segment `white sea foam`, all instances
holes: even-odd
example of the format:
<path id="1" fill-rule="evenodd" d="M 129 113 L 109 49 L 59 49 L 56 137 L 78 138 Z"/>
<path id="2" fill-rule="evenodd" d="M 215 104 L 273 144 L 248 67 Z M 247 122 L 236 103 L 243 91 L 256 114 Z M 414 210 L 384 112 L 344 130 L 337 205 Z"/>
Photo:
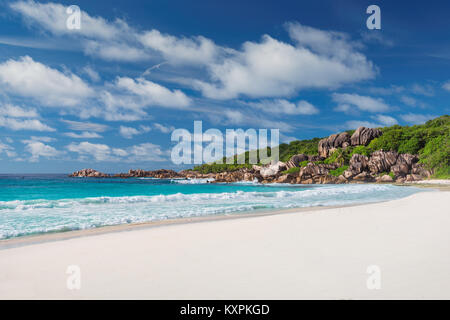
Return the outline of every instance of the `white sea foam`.
<path id="1" fill-rule="evenodd" d="M 307 189 L 294 186 L 283 190 L 272 186 L 259 191 L 246 192 L 242 191 L 215 193 L 198 193 L 190 194 L 178 193 L 166 195 L 111 197 L 97 197 L 77 199 L 46 200 L 0 201 L 0 239 L 35 233 L 92 228 L 101 226 L 152 221 L 188 217 L 223 214 L 230 214 L 261 209 L 276 209 L 302 207 L 338 205 L 373 202 L 398 198 L 406 196 L 421 190 L 413 187 L 400 187 L 389 185 L 363 184 L 365 185 L 335 185 L 323 186 Z"/>

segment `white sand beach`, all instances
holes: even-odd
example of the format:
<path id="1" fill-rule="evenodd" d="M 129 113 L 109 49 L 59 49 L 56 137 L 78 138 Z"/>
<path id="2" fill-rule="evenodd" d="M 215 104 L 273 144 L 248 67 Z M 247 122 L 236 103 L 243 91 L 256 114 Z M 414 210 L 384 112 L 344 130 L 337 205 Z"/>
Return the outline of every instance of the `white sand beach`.
<path id="1" fill-rule="evenodd" d="M 54 241 L 36 243 L 9 247 L 15 240 L 0 243 L 0 299 L 107 299 L 111 298 L 128 299 L 311 299 L 315 298 L 334 299 L 450 299 L 450 215 L 448 191 L 426 191 L 403 199 L 380 203 L 348 207 L 284 213 L 236 219 L 225 219 L 141 228 L 129 228 L 124 231 L 95 234 Z M 66 269 L 71 265 L 80 266 L 80 289 L 68 290 Z M 369 270 L 379 270 L 379 289 L 368 289 L 368 266 L 376 266 Z"/>

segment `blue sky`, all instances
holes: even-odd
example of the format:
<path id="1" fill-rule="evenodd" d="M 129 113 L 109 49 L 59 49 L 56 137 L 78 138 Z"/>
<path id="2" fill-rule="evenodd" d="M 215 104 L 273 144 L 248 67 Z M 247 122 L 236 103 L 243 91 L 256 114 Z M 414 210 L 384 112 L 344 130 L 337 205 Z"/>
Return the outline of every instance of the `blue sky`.
<path id="1" fill-rule="evenodd" d="M 323 136 L 359 126 L 412 125 L 449 112 L 450 84 L 450 29 L 448 25 L 449 1 L 414 2 L 410 1 L 158 1 L 98 1 L 70 2 L 0 1 L 0 173 L 65 173 L 89 166 L 110 173 L 136 168 L 153 169 L 162 167 L 181 169 L 170 162 L 171 132 L 176 128 L 193 129 L 193 120 L 202 120 L 204 129 L 279 128 L 282 142 Z M 80 31 L 66 28 L 67 6 L 77 4 L 82 11 Z M 368 30 L 366 9 L 371 3 L 381 7 L 381 30 Z"/>

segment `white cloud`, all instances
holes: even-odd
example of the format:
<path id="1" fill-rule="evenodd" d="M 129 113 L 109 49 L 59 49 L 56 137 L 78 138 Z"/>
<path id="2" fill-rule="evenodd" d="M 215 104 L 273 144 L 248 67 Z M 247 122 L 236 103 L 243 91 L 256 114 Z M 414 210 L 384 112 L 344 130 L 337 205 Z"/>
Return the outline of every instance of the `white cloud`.
<path id="1" fill-rule="evenodd" d="M 35 61 L 29 55 L 16 60 L 10 59 L 0 65 L 0 84 L 3 89 L 24 97 L 32 98 L 40 102 L 42 105 L 56 107 L 67 106 L 71 107 L 79 105 L 81 101 L 93 95 L 93 90 L 88 87 L 81 78 L 71 73 L 63 73 L 57 70 Z"/>
<path id="2" fill-rule="evenodd" d="M 363 127 L 374 128 L 381 127 L 383 126 L 377 123 L 367 121 L 351 120 L 352 121 L 347 121 L 343 127 L 341 128 L 346 129 L 358 129 L 356 128 L 363 126 Z"/>
<path id="3" fill-rule="evenodd" d="M 39 120 L 35 119 L 21 119 L 4 117 L 0 116 L 0 127 L 4 127 L 11 130 L 17 131 L 21 130 L 34 131 L 47 131 L 51 132 L 56 130 L 43 123 Z"/>
<path id="4" fill-rule="evenodd" d="M 68 16 L 66 12 L 67 7 L 61 4 L 51 3 L 40 3 L 29 0 L 27 1 L 18 1 L 10 4 L 11 8 L 22 15 L 28 23 L 33 23 L 56 35 L 69 35 L 84 36 L 90 38 L 108 39 L 107 40 L 113 39 L 124 32 L 129 27 L 121 20 L 116 20 L 113 24 L 100 17 L 91 17 L 86 12 L 81 11 L 82 28 L 71 30 L 67 28 L 66 21 Z"/>
<path id="5" fill-rule="evenodd" d="M 38 161 L 40 157 L 49 158 L 54 158 L 59 156 L 63 154 L 63 153 L 57 150 L 53 147 L 45 144 L 39 141 L 29 140 L 24 142 L 26 145 L 25 150 L 31 154 L 30 162 L 36 162 Z"/>
<path id="6" fill-rule="evenodd" d="M 282 115 L 312 115 L 317 114 L 320 112 L 318 108 L 306 101 L 302 100 L 296 103 L 296 104 L 286 100 L 282 99 L 278 99 L 274 100 L 264 100 L 257 102 L 251 102 L 247 104 L 268 113 L 272 113 Z"/>
<path id="7" fill-rule="evenodd" d="M 402 96 L 400 99 L 403 103 L 409 106 L 414 107 L 426 108 L 427 106 L 426 104 L 412 97 L 408 96 Z"/>
<path id="8" fill-rule="evenodd" d="M 163 133 L 169 133 L 175 130 L 176 129 L 172 126 L 165 126 L 161 124 L 157 123 L 154 123 L 153 125 L 155 129 Z"/>
<path id="9" fill-rule="evenodd" d="M 340 105 L 334 110 L 339 111 L 348 111 L 349 107 L 348 105 L 356 107 L 362 111 L 375 112 L 384 112 L 389 110 L 391 108 L 380 98 L 376 99 L 368 96 L 363 96 L 356 94 L 342 94 L 334 93 L 332 96 L 333 101 L 337 102 Z"/>
<path id="10" fill-rule="evenodd" d="M 146 47 L 156 51 L 162 54 L 163 58 L 174 64 L 197 64 L 206 65 L 215 61 L 224 49 L 215 45 L 213 41 L 204 37 L 200 36 L 189 38 L 180 38 L 170 35 L 162 34 L 157 30 L 152 30 L 146 32 L 139 37 L 140 42 Z"/>
<path id="11" fill-rule="evenodd" d="M 82 142 L 78 143 L 73 143 L 65 147 L 70 151 L 79 154 L 82 161 L 87 161 L 91 158 L 96 161 L 105 161 L 116 162 L 120 161 L 125 162 L 135 162 L 158 161 L 164 161 L 168 160 L 164 157 L 165 153 L 162 151 L 160 146 L 150 143 L 145 143 L 129 147 L 125 149 L 116 148 L 112 148 L 104 144 L 94 144 L 87 142 Z"/>
<path id="12" fill-rule="evenodd" d="M 63 122 L 67 124 L 71 130 L 80 131 L 85 131 L 102 132 L 106 131 L 109 127 L 106 125 L 96 123 L 88 122 L 83 122 L 67 120 L 60 120 Z"/>
<path id="13" fill-rule="evenodd" d="M 0 154 L 3 153 L 4 153 L 9 157 L 13 157 L 17 156 L 17 155 L 13 147 L 7 144 L 3 143 L 0 140 Z"/>
<path id="14" fill-rule="evenodd" d="M 385 126 L 392 126 L 398 124 L 397 120 L 394 118 L 390 116 L 379 114 L 377 115 L 371 117 L 371 118 L 377 121 L 381 124 Z"/>
<path id="15" fill-rule="evenodd" d="M 411 91 L 416 94 L 421 95 L 427 96 L 429 97 L 434 96 L 434 88 L 430 85 L 425 85 L 415 84 L 411 87 Z"/>
<path id="16" fill-rule="evenodd" d="M 260 42 L 247 42 L 243 44 L 242 49 L 220 63 L 212 64 L 209 69 L 212 82 L 194 81 L 194 87 L 202 91 L 203 95 L 210 98 L 223 99 L 235 98 L 241 95 L 253 97 L 288 96 L 299 90 L 309 88 L 333 88 L 345 84 L 373 78 L 376 72 L 371 62 L 357 50 L 357 46 L 349 41 L 346 35 L 340 33 L 324 31 L 292 23 L 287 25 L 290 36 L 296 42 L 295 46 L 275 39 L 265 34 Z"/>
<path id="17" fill-rule="evenodd" d="M 123 137 L 127 139 L 132 139 L 134 135 L 138 135 L 149 132 L 152 129 L 149 127 L 145 126 L 141 126 L 137 129 L 133 127 L 120 126 L 119 131 L 120 135 Z"/>
<path id="18" fill-rule="evenodd" d="M 431 119 L 435 118 L 437 116 L 426 114 L 419 114 L 407 113 L 409 114 L 404 114 L 400 116 L 404 121 L 413 124 L 422 124 Z"/>
<path id="19" fill-rule="evenodd" d="M 70 132 L 64 133 L 64 135 L 71 138 L 80 139 L 87 139 L 102 138 L 102 136 L 95 132 L 85 131 L 84 131 L 80 133 Z"/>
<path id="20" fill-rule="evenodd" d="M 46 143 L 56 141 L 56 139 L 52 137 L 42 136 L 31 136 L 30 139 L 31 141 L 35 141 L 48 142 Z M 26 139 L 25 141 L 27 141 Z"/>
<path id="21" fill-rule="evenodd" d="M 98 72 L 93 69 L 92 67 L 88 66 L 87 66 L 83 68 L 83 72 L 88 75 L 91 80 L 95 82 L 97 82 L 101 80 L 101 78 Z"/>
<path id="22" fill-rule="evenodd" d="M 154 82 L 146 80 L 142 78 L 133 79 L 126 77 L 118 77 L 114 84 L 116 89 L 125 91 L 125 92 L 133 95 L 138 106 L 157 106 L 179 108 L 183 108 L 189 106 L 191 101 L 181 90 L 171 90 Z"/>
<path id="23" fill-rule="evenodd" d="M 89 156 L 94 158 L 97 161 L 113 161 L 118 160 L 114 155 L 110 147 L 104 144 L 95 144 L 87 142 L 81 142 L 79 143 L 72 143 L 66 147 L 70 152 L 78 153 L 81 157 L 85 157 Z"/>
<path id="24" fill-rule="evenodd" d="M 5 105 L 0 105 L 0 116 L 6 117 L 21 118 L 34 118 L 39 117 L 39 115 L 35 109 L 25 109 L 18 106 L 13 105 L 9 104 L 3 104 Z"/>
<path id="25" fill-rule="evenodd" d="M 85 54 L 93 56 L 97 56 L 105 60 L 114 61 L 127 61 L 131 62 L 136 61 L 146 60 L 150 57 L 146 52 L 138 48 L 129 45 L 124 43 L 115 43 L 117 42 L 109 43 L 105 43 L 100 41 L 96 41 L 92 40 L 85 43 Z"/>
<path id="26" fill-rule="evenodd" d="M 448 81 L 445 83 L 444 83 L 442 87 L 444 87 L 442 88 L 448 91 L 450 91 L 450 80 Z"/>

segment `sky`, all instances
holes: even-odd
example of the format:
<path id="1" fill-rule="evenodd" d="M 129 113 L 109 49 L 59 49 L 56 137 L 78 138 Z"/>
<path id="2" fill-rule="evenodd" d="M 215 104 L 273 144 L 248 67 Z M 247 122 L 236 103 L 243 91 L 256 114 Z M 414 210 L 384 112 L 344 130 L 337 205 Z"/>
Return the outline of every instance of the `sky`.
<path id="1" fill-rule="evenodd" d="M 0 1 L 0 173 L 66 173 L 88 167 L 107 172 L 124 172 L 131 168 L 153 169 L 166 168 L 179 170 L 190 166 L 173 164 L 170 156 L 174 143 L 170 140 L 173 130 L 183 128 L 192 133 L 195 121 L 203 121 L 203 129 L 279 129 L 281 142 L 325 136 L 360 126 L 372 127 L 419 124 L 450 112 L 450 29 L 448 25 L 450 6 L 449 1 L 279 1 L 218 1 L 202 0 L 102 1 L 31 1 Z M 379 5 L 381 16 L 381 29 L 368 29 L 366 22 L 370 15 L 366 12 L 367 6 Z M 71 17 L 66 8 L 76 4 L 81 10 L 80 28 L 67 28 L 67 20 Z"/>

